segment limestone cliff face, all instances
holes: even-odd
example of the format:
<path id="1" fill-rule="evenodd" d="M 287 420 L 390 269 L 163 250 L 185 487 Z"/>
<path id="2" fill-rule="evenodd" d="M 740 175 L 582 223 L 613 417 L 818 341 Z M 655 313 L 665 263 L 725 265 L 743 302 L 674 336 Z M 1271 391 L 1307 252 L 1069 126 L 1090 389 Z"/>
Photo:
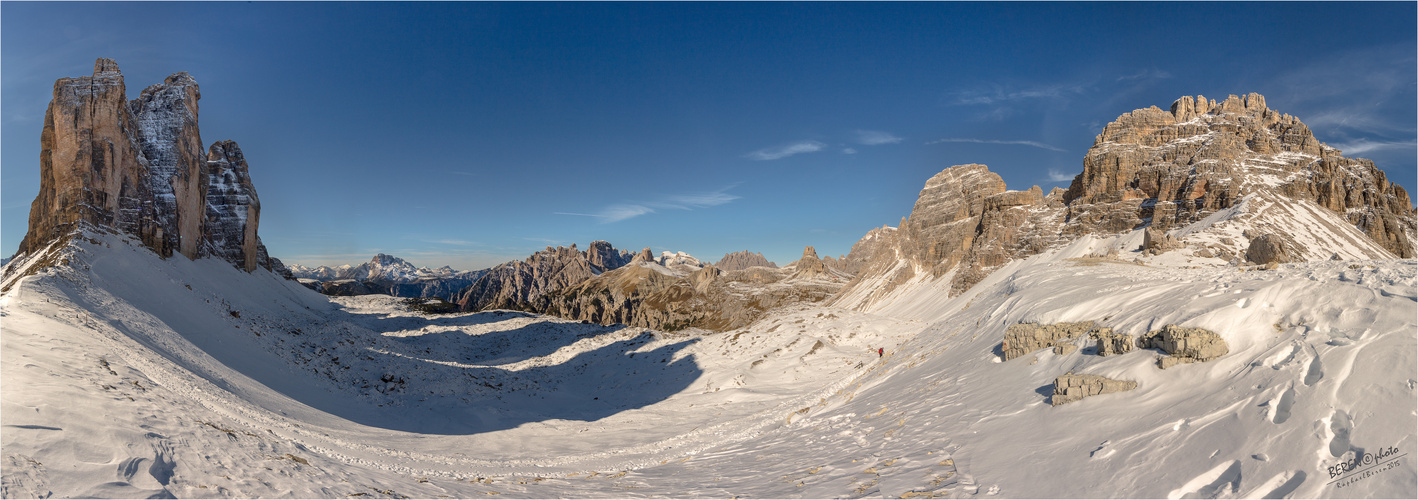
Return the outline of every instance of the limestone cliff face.
<path id="1" fill-rule="evenodd" d="M 950 294 L 959 294 L 1010 261 L 1050 250 L 1086 234 L 1114 234 L 1145 228 L 1172 243 L 1156 252 L 1186 247 L 1186 243 L 1166 234 L 1170 229 L 1216 232 L 1204 252 L 1244 257 L 1250 241 L 1272 237 L 1298 260 L 1327 259 L 1339 248 L 1350 258 L 1413 258 L 1418 216 L 1404 188 L 1394 184 L 1369 160 L 1348 158 L 1318 141 L 1298 118 L 1269 109 L 1258 93 L 1243 97 L 1232 96 L 1218 103 L 1200 96 L 1179 98 L 1167 112 L 1154 107 L 1126 113 L 1104 128 L 1083 160 L 1083 170 L 1066 191 L 1057 188 L 1045 196 L 1037 186 L 1027 191 L 1007 191 L 1001 178 L 982 165 L 953 165 L 928 180 L 911 212 L 896 231 L 884 226 L 868 233 L 837 266 L 860 271 L 848 289 L 871 287 L 870 293 L 843 292 L 844 300 L 870 301 L 922 273 L 937 278 L 952 273 Z M 1206 218 L 1223 210 L 1229 211 L 1221 223 Z"/>
<path id="2" fill-rule="evenodd" d="M 19 248 L 19 254 L 33 253 L 68 232 L 79 221 L 115 228 L 138 237 L 157 252 L 169 255 L 153 203 L 147 163 L 136 146 L 137 140 L 131 117 L 127 112 L 123 78 L 113 60 L 98 59 L 92 77 L 62 78 L 56 81 L 41 136 L 41 188 L 31 207 L 29 229 Z"/>
<path id="3" fill-rule="evenodd" d="M 260 267 L 284 272 L 278 260 L 269 258 L 256 233 L 260 210 L 241 150 L 231 141 L 216 144 L 204 155 L 197 121 L 200 92 L 196 81 L 185 72 L 172 75 L 163 82 L 144 89 L 137 99 L 127 102 L 123 77 L 113 59 L 97 59 L 93 76 L 57 80 L 41 137 L 41 187 L 31 207 L 29 229 L 17 254 L 32 254 L 65 235 L 82 221 L 135 236 L 145 245 L 166 258 L 177 252 L 191 259 L 212 254 L 248 271 Z"/>

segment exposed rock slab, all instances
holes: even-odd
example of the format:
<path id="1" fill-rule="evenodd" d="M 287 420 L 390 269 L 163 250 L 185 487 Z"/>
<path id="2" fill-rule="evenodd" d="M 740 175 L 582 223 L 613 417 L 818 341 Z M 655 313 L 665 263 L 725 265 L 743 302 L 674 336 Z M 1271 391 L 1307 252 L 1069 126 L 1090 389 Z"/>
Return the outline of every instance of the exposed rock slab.
<path id="1" fill-rule="evenodd" d="M 1137 382 L 1110 379 L 1105 377 L 1094 375 L 1076 375 L 1071 372 L 1056 378 L 1054 391 L 1051 401 L 1052 406 L 1057 406 L 1080 400 L 1084 398 L 1101 394 L 1129 391 L 1137 388 Z"/>

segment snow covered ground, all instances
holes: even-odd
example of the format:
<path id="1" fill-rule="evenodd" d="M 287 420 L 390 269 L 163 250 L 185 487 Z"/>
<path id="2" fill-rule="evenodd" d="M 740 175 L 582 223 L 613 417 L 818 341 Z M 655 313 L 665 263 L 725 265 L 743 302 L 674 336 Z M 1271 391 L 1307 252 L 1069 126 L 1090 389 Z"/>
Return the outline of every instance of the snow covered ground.
<path id="1" fill-rule="evenodd" d="M 727 332 L 657 332 L 631 327 L 607 327 L 506 311 L 433 317 L 407 312 L 398 298 L 382 296 L 328 298 L 262 270 L 248 275 L 214 259 L 162 259 L 116 235 L 93 235 L 67 249 L 70 264 L 26 278 L 0 297 L 0 472 L 4 496 L 353 497 L 934 497 L 1415 497 L 1418 473 L 1412 454 L 1418 429 L 1418 262 L 1406 261 L 1322 261 L 1254 271 L 1175 251 L 1133 263 L 1086 256 L 1136 248 L 1141 233 L 1115 238 L 1084 237 L 1066 248 L 1010 264 L 959 297 L 947 298 L 948 278 L 908 282 L 861 310 L 807 305 L 773 312 L 749 327 Z M 1231 352 L 1210 362 L 1158 369 L 1151 349 L 1100 358 L 1086 338 L 1067 356 L 1046 350 L 1002 363 L 998 349 L 1008 324 L 1087 320 L 1134 335 L 1172 323 L 1217 331 Z M 1138 382 L 1138 388 L 1055 407 L 1049 404 L 1053 378 L 1070 371 Z M 1328 469 L 1357 456 L 1362 469 L 1332 479 Z"/>

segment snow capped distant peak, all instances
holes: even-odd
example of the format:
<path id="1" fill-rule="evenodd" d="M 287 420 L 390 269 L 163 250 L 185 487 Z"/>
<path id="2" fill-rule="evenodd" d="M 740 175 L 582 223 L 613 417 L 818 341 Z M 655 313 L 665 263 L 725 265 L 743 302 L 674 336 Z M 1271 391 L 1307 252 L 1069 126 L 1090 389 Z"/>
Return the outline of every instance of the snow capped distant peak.
<path id="1" fill-rule="evenodd" d="M 703 267 L 701 261 L 687 253 L 681 251 L 677 252 L 663 251 L 658 261 L 659 264 L 664 266 L 685 265 L 696 267 Z"/>

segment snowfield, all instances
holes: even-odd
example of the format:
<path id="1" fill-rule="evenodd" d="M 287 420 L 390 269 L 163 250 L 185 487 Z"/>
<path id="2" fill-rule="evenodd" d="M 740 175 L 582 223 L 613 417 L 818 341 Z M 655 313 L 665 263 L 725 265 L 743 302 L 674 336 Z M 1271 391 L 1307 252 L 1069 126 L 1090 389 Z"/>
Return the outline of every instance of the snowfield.
<path id="1" fill-rule="evenodd" d="M 961 296 L 946 297 L 950 278 L 917 278 L 886 293 L 845 295 L 832 306 L 801 306 L 774 311 L 747 328 L 726 332 L 659 332 L 624 326 L 602 326 L 508 311 L 429 316 L 406 311 L 401 299 L 386 296 L 326 297 L 260 269 L 248 275 L 217 259 L 161 259 L 124 236 L 90 233 L 60 251 L 69 262 L 22 279 L 0 298 L 0 479 L 5 497 L 775 497 L 1401 497 L 1418 497 L 1415 433 L 1418 427 L 1418 260 L 1307 262 L 1266 270 L 1237 267 L 1179 250 L 1133 262 L 1141 231 L 1112 238 L 1084 237 L 1061 249 L 1009 264 Z M 1018 322 L 1090 321 L 1133 336 L 1170 324 L 1214 330 L 1228 342 L 1229 353 L 1213 361 L 1158 369 L 1154 349 L 1101 358 L 1086 337 L 1066 356 L 1047 349 L 1004 362 L 998 350 L 1006 328 Z M 1053 378 L 1068 372 L 1137 381 L 1137 389 L 1051 406 Z M 1120 248 L 1127 262 L 1092 256 Z M 1332 477 L 1344 461 L 1357 459 L 1355 471 Z"/>

